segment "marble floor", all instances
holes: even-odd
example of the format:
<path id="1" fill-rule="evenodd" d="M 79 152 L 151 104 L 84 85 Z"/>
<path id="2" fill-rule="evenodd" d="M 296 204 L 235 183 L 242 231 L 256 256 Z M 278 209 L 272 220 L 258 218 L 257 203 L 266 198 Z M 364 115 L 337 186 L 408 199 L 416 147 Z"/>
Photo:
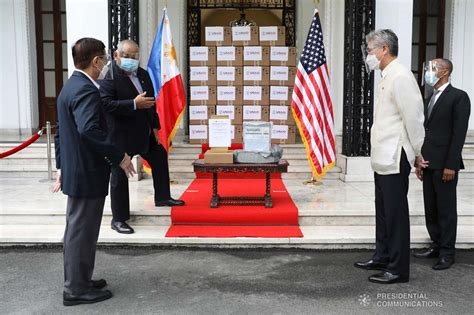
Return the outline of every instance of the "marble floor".
<path id="1" fill-rule="evenodd" d="M 291 239 L 280 239 L 266 240 L 270 243 L 289 244 L 295 242 L 299 244 L 332 242 L 337 243 L 372 244 L 373 238 L 374 192 L 373 183 L 367 182 L 345 183 L 339 180 L 326 180 L 320 186 L 305 185 L 302 180 L 285 180 L 285 184 L 299 211 L 304 238 L 299 240 Z M 63 218 L 66 206 L 66 196 L 61 193 L 54 194 L 50 192 L 51 182 L 35 178 L 8 178 L 2 177 L 0 181 L 0 243 L 27 242 L 37 243 L 46 242 L 60 242 L 63 230 Z M 164 238 L 169 220 L 170 208 L 155 208 L 153 200 L 153 189 L 151 179 L 130 182 L 130 195 L 132 215 L 160 215 L 166 218 L 165 224 L 140 226 L 136 228 L 137 233 L 124 239 L 122 235 L 115 233 L 104 222 L 101 242 L 118 243 L 123 242 L 154 243 L 157 239 L 161 243 L 175 243 L 190 242 L 208 244 L 216 239 L 181 240 Z M 458 186 L 458 215 L 460 216 L 459 239 L 474 247 L 474 204 L 472 200 L 474 193 L 474 179 L 463 178 L 461 174 Z M 423 200 L 421 183 L 412 175 L 409 194 L 410 213 L 412 217 L 423 217 Z M 412 224 L 412 242 L 415 236 L 420 244 L 428 239 L 426 228 L 421 224 Z M 183 179 L 171 185 L 172 196 L 177 199 L 193 180 Z M 331 224 L 330 219 L 341 215 L 347 222 L 340 224 Z M 239 241 L 234 239 L 233 242 L 261 243 L 265 240 L 243 238 Z M 110 199 L 107 197 L 104 216 L 110 216 Z M 31 217 L 33 221 L 22 221 L 15 220 L 15 216 Z M 59 217 L 59 221 L 50 224 L 47 218 Z M 42 235 L 45 224 L 51 233 Z M 41 220 L 34 222 L 35 215 L 42 215 Z M 318 221 L 322 217 L 330 221 Z M 357 221 L 365 217 L 369 217 L 364 221 Z M 314 223 L 310 222 L 329 222 L 327 223 Z"/>

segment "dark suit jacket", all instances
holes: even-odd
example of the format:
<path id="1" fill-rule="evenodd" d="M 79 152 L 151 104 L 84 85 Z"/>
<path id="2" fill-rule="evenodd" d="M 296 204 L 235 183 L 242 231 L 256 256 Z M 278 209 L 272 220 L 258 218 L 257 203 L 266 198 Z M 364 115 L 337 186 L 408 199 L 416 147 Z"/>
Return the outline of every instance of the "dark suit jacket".
<path id="1" fill-rule="evenodd" d="M 465 140 L 468 126 L 470 111 L 470 101 L 466 92 L 456 88 L 449 84 L 439 97 L 432 110 L 431 116 L 428 119 L 427 107 L 431 97 L 425 100 L 425 140 L 422 149 L 422 154 L 425 160 L 429 161 L 429 169 L 442 169 L 446 168 L 456 170 L 463 169 L 464 166 L 461 154 Z"/>
<path id="2" fill-rule="evenodd" d="M 112 65 L 113 79 L 109 70 L 105 80 L 99 81 L 101 94 L 103 100 L 110 132 L 110 139 L 115 144 L 130 155 L 134 155 L 148 152 L 150 137 L 150 132 L 154 129 L 160 129 L 159 119 L 156 110 L 156 105 L 148 109 L 140 109 L 134 110 L 134 99 L 139 93 L 128 75 L 114 63 Z M 147 97 L 154 97 L 154 88 L 150 77 L 144 69 L 138 67 L 137 76 Z"/>
<path id="3" fill-rule="evenodd" d="M 58 126 L 55 138 L 56 160 L 56 167 L 61 170 L 61 183 L 64 194 L 74 197 L 98 198 L 107 196 L 111 165 L 119 165 L 125 155 L 113 146 L 107 139 L 107 129 L 104 111 L 99 91 L 95 85 L 81 72 L 75 71 L 62 89 L 57 101 Z"/>

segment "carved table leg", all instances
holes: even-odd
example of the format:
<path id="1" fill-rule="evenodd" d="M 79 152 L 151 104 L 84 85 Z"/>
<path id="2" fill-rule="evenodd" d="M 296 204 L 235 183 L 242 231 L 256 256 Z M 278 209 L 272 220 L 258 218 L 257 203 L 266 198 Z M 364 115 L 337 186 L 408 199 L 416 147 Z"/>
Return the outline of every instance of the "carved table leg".
<path id="1" fill-rule="evenodd" d="M 265 200 L 265 207 L 268 208 L 272 208 L 271 188 L 270 175 L 270 173 L 266 173 L 266 193 L 264 198 Z"/>
<path id="2" fill-rule="evenodd" d="M 213 208 L 217 208 L 218 206 L 219 201 L 218 190 L 218 185 L 217 176 L 218 176 L 217 172 L 213 172 L 212 192 L 211 204 L 210 207 Z"/>

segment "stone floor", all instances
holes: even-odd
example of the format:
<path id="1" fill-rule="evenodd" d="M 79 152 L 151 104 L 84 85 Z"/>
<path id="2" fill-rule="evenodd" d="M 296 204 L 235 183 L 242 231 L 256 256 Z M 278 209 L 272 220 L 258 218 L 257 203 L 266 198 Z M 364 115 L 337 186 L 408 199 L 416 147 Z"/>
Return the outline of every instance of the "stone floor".
<path id="1" fill-rule="evenodd" d="M 254 238 L 234 238 L 226 239 L 204 238 L 164 238 L 170 222 L 170 208 L 154 208 L 153 191 L 151 179 L 130 182 L 130 193 L 133 225 L 137 232 L 132 235 L 124 235 L 113 232 L 109 226 L 111 215 L 110 210 L 110 198 L 106 199 L 103 224 L 98 242 L 108 244 L 134 244 L 249 245 L 255 244 L 300 247 L 310 246 L 328 248 L 372 248 L 374 240 L 374 194 L 373 183 L 347 183 L 337 180 L 326 180 L 322 185 L 316 186 L 303 185 L 303 180 L 285 180 L 285 184 L 299 210 L 301 228 L 304 234 L 304 238 L 282 238 L 276 239 Z M 50 192 L 51 182 L 34 178 L 0 178 L 0 244 L 28 244 L 61 243 L 64 229 L 64 214 L 66 206 L 66 196 L 60 193 L 54 194 Z M 458 188 L 458 213 L 459 217 L 458 238 L 458 248 L 474 248 L 474 207 L 472 201 L 474 194 L 474 179 L 463 178 L 461 173 Z M 426 245 L 428 237 L 423 220 L 423 204 L 421 184 L 412 174 L 409 196 L 413 247 Z M 192 180 L 182 180 L 171 185 L 173 198 L 180 197 Z"/>

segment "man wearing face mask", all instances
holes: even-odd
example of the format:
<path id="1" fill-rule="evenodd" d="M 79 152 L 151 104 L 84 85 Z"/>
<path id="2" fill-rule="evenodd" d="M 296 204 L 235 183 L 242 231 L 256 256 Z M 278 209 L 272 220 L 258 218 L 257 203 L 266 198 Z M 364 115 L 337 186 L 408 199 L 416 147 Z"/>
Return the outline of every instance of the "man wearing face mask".
<path id="1" fill-rule="evenodd" d="M 401 64 L 397 58 L 398 52 L 398 38 L 393 31 L 386 29 L 373 31 L 366 36 L 367 48 L 367 54 L 366 63 L 371 70 L 380 70 L 382 79 L 379 84 L 374 109 L 374 118 L 371 130 L 371 165 L 374 172 L 376 219 L 376 248 L 371 260 L 354 263 L 355 267 L 370 270 L 381 270 L 382 272 L 369 277 L 369 281 L 382 284 L 388 284 L 409 281 L 410 238 L 409 212 L 407 196 L 409 185 L 409 174 L 413 165 L 427 165 L 421 156 L 421 149 L 424 139 L 423 116 L 423 101 L 416 81 L 411 71 Z"/>
<path id="2" fill-rule="evenodd" d="M 100 87 L 96 81 L 107 62 L 108 57 L 101 41 L 91 38 L 82 38 L 76 42 L 72 48 L 72 55 L 76 69 L 62 89 L 57 101 L 58 127 L 55 138 L 57 181 L 53 187 L 54 192 L 61 190 L 68 196 L 67 202 L 66 225 L 64 237 L 64 281 L 63 304 L 67 306 L 95 303 L 113 297 L 110 291 L 101 289 L 107 285 L 106 280 L 92 280 L 95 258 L 96 245 L 99 233 L 105 199 L 107 194 L 111 167 L 117 167 L 125 177 L 130 176 L 135 172 L 129 156 L 115 147 L 107 138 L 107 128 L 105 115 L 99 91 Z"/>
<path id="3" fill-rule="evenodd" d="M 430 161 L 428 168 L 417 168 L 416 173 L 418 178 L 423 181 L 423 193 L 426 224 L 432 243 L 429 249 L 415 253 L 414 256 L 420 258 L 438 258 L 437 262 L 431 267 L 435 270 L 441 270 L 448 269 L 454 262 L 457 224 L 456 195 L 456 189 L 459 170 L 464 168 L 463 160 L 461 155 L 467 132 L 470 113 L 470 101 L 467 93 L 452 86 L 448 81 L 453 69 L 451 61 L 444 59 L 435 59 L 429 63 L 425 73 L 425 82 L 435 88 L 432 96 L 425 101 L 425 120 L 424 124 L 426 135 L 422 150 L 423 156 Z"/>
<path id="4" fill-rule="evenodd" d="M 111 66 L 111 70 L 106 76 L 101 89 L 101 93 L 105 108 L 112 142 L 131 156 L 140 155 L 151 165 L 154 189 L 154 200 L 156 206 L 181 206 L 185 202 L 171 198 L 170 191 L 168 160 L 167 152 L 159 142 L 157 133 L 160 128 L 159 118 L 156 111 L 153 85 L 147 71 L 139 67 L 139 47 L 133 40 L 125 40 L 120 42 L 114 55 L 114 61 Z M 119 233 L 129 234 L 134 233 L 134 229 L 126 222 L 130 217 L 130 208 L 128 179 L 116 168 L 112 168 L 110 188 L 111 196 L 111 205 L 113 217 L 110 227 Z"/>

